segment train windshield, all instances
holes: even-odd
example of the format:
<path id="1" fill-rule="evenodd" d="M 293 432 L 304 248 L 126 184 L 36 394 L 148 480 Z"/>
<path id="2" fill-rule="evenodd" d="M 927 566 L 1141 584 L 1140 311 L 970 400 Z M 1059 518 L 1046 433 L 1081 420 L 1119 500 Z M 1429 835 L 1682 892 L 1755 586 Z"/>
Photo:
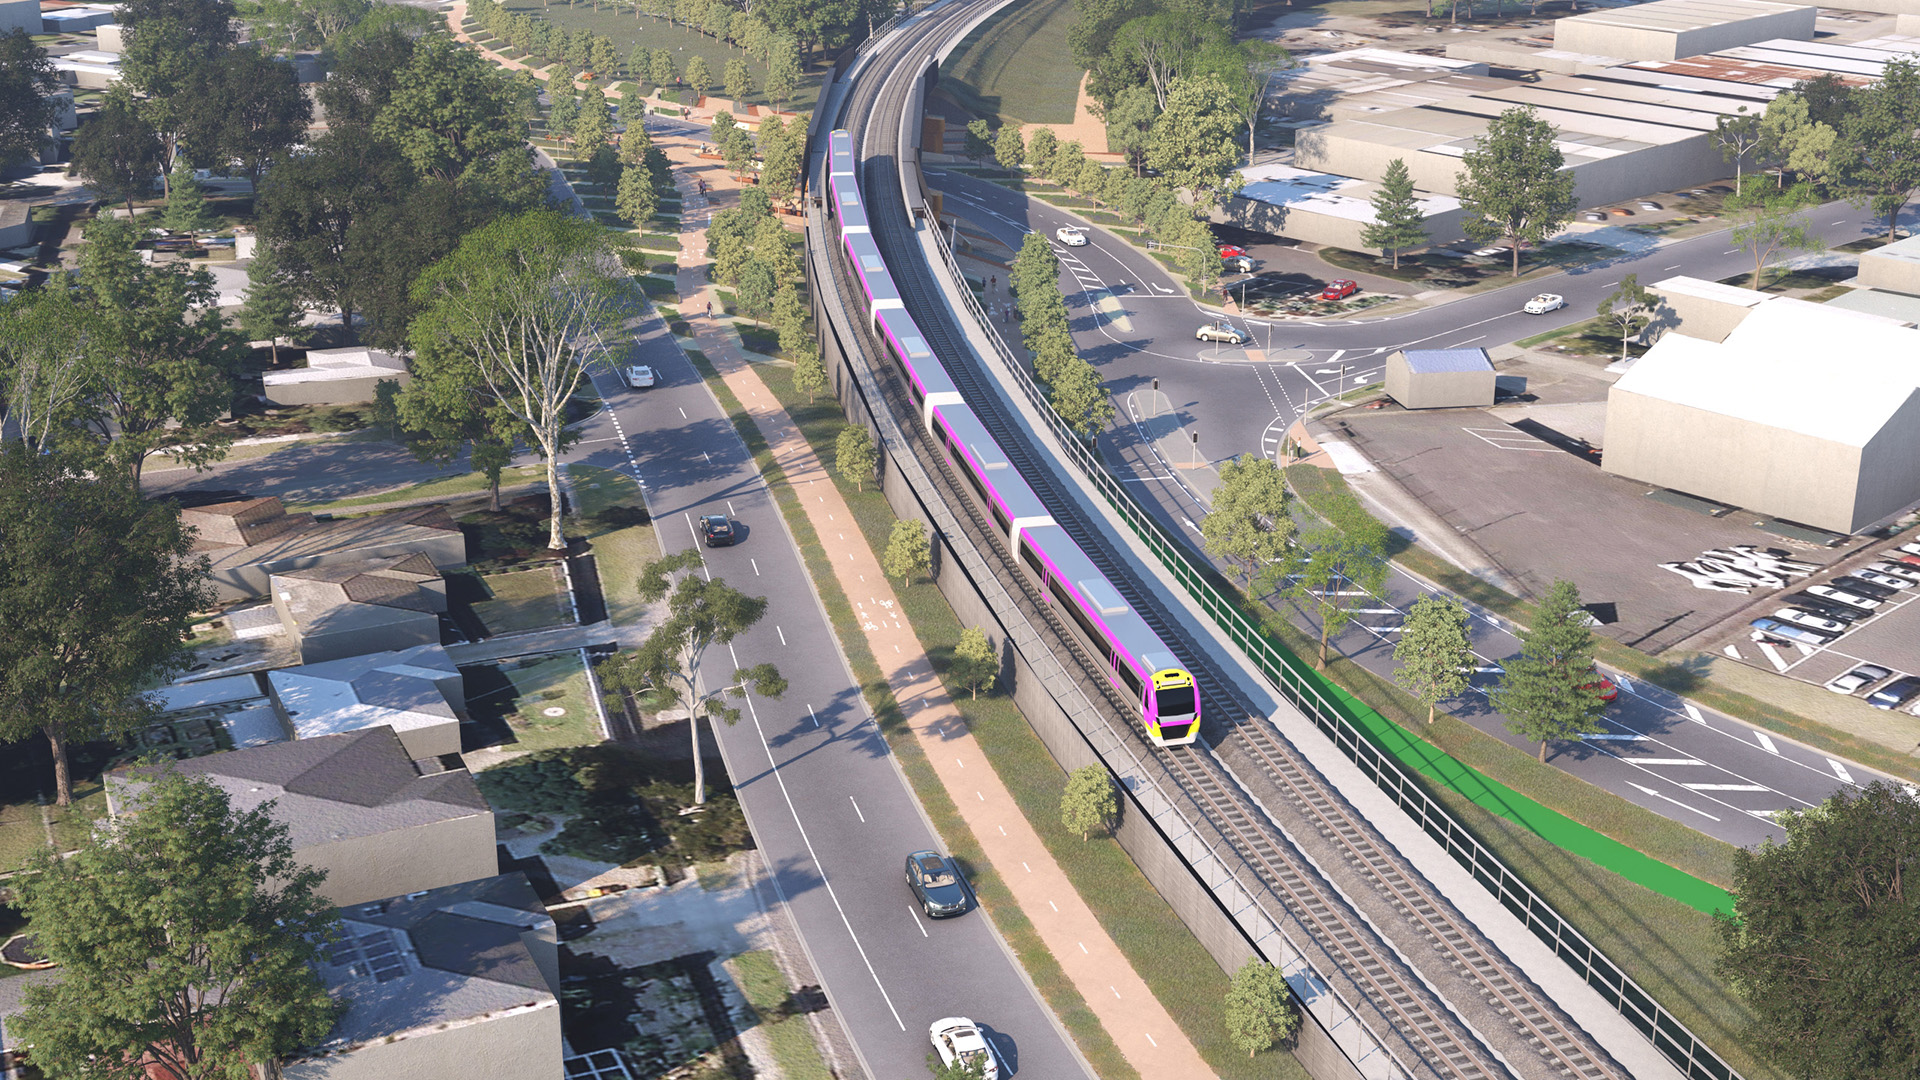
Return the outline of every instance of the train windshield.
<path id="1" fill-rule="evenodd" d="M 1155 691 L 1157 712 L 1163 723 L 1170 719 L 1177 721 L 1179 717 L 1193 715 L 1196 711 L 1196 689 L 1190 685 L 1161 688 Z"/>

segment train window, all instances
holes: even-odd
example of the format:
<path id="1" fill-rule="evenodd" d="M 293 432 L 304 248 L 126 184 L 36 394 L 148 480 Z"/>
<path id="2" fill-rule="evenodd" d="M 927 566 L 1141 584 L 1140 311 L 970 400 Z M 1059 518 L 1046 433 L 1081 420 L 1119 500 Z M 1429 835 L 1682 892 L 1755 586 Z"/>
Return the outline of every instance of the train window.
<path id="1" fill-rule="evenodd" d="M 1114 658 L 1114 666 L 1122 681 L 1129 689 L 1135 700 L 1142 700 L 1143 683 L 1127 661 L 1116 654 Z"/>
<path id="2" fill-rule="evenodd" d="M 966 478 L 984 504 L 991 507 L 994 503 L 982 483 L 967 461 L 957 458 L 955 463 L 959 470 Z"/>
<path id="3" fill-rule="evenodd" d="M 924 395 L 917 381 L 909 377 L 908 382 L 910 393 L 917 405 L 924 402 Z"/>
<path id="4" fill-rule="evenodd" d="M 1046 575 L 1045 566 L 1037 551 L 1030 543 L 1022 542 L 1021 547 L 1021 556 L 1038 578 L 1044 579 Z"/>
<path id="5" fill-rule="evenodd" d="M 989 507 L 994 518 L 998 524 L 1002 533 L 1005 533 L 1010 527 L 1011 522 L 999 505 L 995 503 L 990 502 Z"/>
<path id="6" fill-rule="evenodd" d="M 1195 688 L 1191 686 L 1164 687 L 1156 691 L 1157 711 L 1163 715 L 1176 717 L 1191 714 L 1196 711 L 1196 697 Z"/>
<path id="7" fill-rule="evenodd" d="M 1052 592 L 1065 612 L 1070 615 L 1089 641 L 1094 643 L 1096 652 L 1105 652 L 1104 639 L 1070 593 L 1056 580 L 1050 583 Z"/>
<path id="8" fill-rule="evenodd" d="M 950 454 L 952 450 L 952 438 L 943 419 L 936 417 L 936 421 L 932 426 L 939 440 L 948 448 Z"/>

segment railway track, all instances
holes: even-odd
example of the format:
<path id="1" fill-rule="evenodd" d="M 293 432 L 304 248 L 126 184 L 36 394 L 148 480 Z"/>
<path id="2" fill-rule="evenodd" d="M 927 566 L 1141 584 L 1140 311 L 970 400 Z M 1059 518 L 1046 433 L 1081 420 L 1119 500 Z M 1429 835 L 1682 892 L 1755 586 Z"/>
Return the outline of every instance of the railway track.
<path id="1" fill-rule="evenodd" d="M 896 133 L 909 79 L 894 70 L 904 57 L 926 56 L 951 16 L 910 24 L 904 41 L 881 46 L 844 106 L 862 156 L 862 183 L 875 233 L 908 308 L 999 445 L 1107 578 L 1166 641 L 1179 643 L 1205 697 L 1208 720 L 1201 747 L 1152 748 L 1118 695 L 1033 586 L 917 424 L 902 424 L 925 471 L 942 485 L 946 504 L 962 518 L 1028 621 L 1046 630 L 1055 649 L 1081 658 L 1072 675 L 1087 699 L 1104 706 L 1105 722 L 1168 772 L 1338 971 L 1319 971 L 1365 1001 L 1372 1031 L 1408 1076 L 1480 1078 L 1535 1077 L 1626 1078 L 1622 1070 L 1357 813 L 1281 735 L 1261 719 L 1231 724 L 1222 717 L 1257 715 L 1223 672 L 1134 580 L 1097 524 L 1081 518 L 1053 470 L 1022 437 L 947 310 L 916 242 L 898 183 Z M 899 417 L 915 415 L 903 381 L 890 365 L 878 365 L 887 403 Z M 868 329 L 860 330 L 872 356 L 886 355 Z"/>

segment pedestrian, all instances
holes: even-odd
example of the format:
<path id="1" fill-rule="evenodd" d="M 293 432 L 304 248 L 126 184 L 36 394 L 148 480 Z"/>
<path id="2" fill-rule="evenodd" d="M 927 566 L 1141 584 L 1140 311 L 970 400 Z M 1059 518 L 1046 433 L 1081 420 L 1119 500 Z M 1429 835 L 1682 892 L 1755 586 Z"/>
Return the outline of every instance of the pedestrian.
<path id="1" fill-rule="evenodd" d="M 710 300 L 706 302 L 706 318 L 707 316 L 710 320 L 712 316 L 712 301 Z"/>
<path id="2" fill-rule="evenodd" d="M 990 278 L 990 291 L 997 290 L 997 275 L 992 275 Z"/>

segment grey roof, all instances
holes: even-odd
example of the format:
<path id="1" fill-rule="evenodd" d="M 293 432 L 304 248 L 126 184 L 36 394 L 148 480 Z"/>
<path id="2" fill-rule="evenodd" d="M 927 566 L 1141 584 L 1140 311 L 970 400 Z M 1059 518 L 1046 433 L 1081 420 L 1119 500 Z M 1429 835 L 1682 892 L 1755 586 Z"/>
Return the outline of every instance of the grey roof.
<path id="1" fill-rule="evenodd" d="M 204 775 L 228 793 L 235 810 L 249 810 L 276 799 L 274 817 L 288 826 L 296 851 L 354 837 L 416 827 L 491 811 L 470 774 L 461 769 L 421 776 L 391 727 L 381 726 L 348 733 L 276 743 L 204 756 L 169 766 L 189 775 Z M 148 769 L 135 767 L 109 773 L 109 792 L 118 814 L 129 784 L 138 782 Z"/>
<path id="2" fill-rule="evenodd" d="M 1492 371 L 1492 365 L 1484 349 L 1476 348 L 1464 349 L 1422 350 L 1405 350 L 1403 354 L 1410 371 L 1423 374 L 1432 373 L 1475 372 Z"/>
<path id="3" fill-rule="evenodd" d="M 373 1041 L 401 1038 L 513 1010 L 554 1006 L 556 998 L 521 936 L 523 931 L 550 928 L 550 918 L 522 873 L 511 873 L 342 909 L 343 937 L 317 966 L 332 995 L 351 998 L 351 1005 L 325 1041 L 306 1056 L 340 1053 Z"/>

